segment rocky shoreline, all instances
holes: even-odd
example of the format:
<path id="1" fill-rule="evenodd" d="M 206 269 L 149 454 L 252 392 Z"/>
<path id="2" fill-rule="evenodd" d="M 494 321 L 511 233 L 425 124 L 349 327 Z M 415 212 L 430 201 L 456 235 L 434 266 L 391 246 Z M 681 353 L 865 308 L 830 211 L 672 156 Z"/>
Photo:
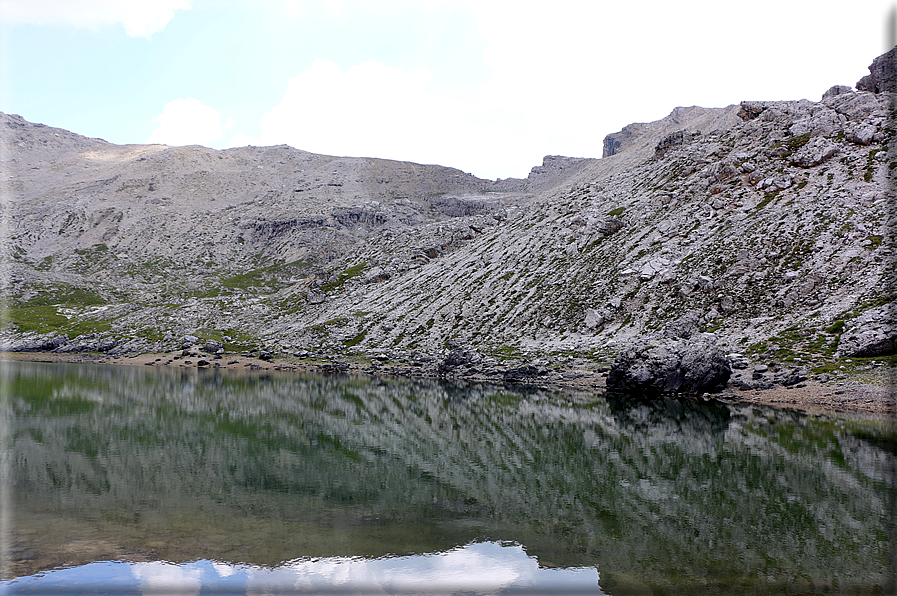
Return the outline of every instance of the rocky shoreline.
<path id="1" fill-rule="evenodd" d="M 607 367 L 595 367 L 575 362 L 546 364 L 538 363 L 507 367 L 474 367 L 461 363 L 450 371 L 439 372 L 440 365 L 444 366 L 445 360 L 437 364 L 435 357 L 429 366 L 411 366 L 407 364 L 385 361 L 356 362 L 338 359 L 296 358 L 272 357 L 264 360 L 243 354 L 219 354 L 214 356 L 190 351 L 177 351 L 164 353 L 138 353 L 114 356 L 91 353 L 0 352 L 0 360 L 147 366 L 177 368 L 279 371 L 306 374 L 331 374 L 447 378 L 474 382 L 503 383 L 537 387 L 562 392 L 602 392 L 606 390 Z M 731 383 L 722 392 L 697 396 L 673 394 L 686 399 L 715 400 L 731 403 L 767 405 L 815 413 L 845 414 L 879 418 L 897 419 L 897 397 L 893 389 L 895 369 L 882 367 L 854 378 L 823 382 L 811 379 L 792 385 L 772 385 L 768 388 L 754 389 L 741 389 Z"/>

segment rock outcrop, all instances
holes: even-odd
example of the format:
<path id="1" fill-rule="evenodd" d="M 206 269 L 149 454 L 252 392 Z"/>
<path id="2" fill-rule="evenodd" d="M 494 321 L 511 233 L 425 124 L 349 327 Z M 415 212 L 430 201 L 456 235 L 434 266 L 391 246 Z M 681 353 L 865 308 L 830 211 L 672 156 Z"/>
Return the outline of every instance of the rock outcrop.
<path id="1" fill-rule="evenodd" d="M 876 308 L 870 309 L 846 325 L 840 337 L 838 348 L 842 355 L 850 357 L 870 357 L 892 355 L 897 354 L 897 326 L 895 322 L 893 305 L 889 304 Z"/>
<path id="2" fill-rule="evenodd" d="M 666 393 L 677 393 L 698 394 L 706 392 L 719 392 L 725 388 L 731 373 L 730 364 L 724 352 L 711 340 L 699 336 L 688 339 L 658 338 L 645 341 L 623 349 L 614 362 L 607 377 L 607 390 L 612 391 L 653 394 Z"/>
<path id="3" fill-rule="evenodd" d="M 874 59 L 872 63 L 869 67 L 870 74 L 863 77 L 856 83 L 856 88 L 861 91 L 868 91 L 874 93 L 897 92 L 897 46 L 895 48 L 884 54 Z"/>

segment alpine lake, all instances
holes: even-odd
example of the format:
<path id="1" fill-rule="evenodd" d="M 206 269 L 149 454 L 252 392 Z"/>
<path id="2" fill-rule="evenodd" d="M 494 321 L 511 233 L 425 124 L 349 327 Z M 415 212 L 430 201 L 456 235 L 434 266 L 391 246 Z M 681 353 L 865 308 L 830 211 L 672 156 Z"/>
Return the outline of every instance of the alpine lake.
<path id="1" fill-rule="evenodd" d="M 2 451 L 0 455 L 0 594 L 23 594 L 876 594 L 894 593 L 894 525 L 897 434 L 892 420 L 834 416 L 711 401 L 557 392 L 533 388 L 418 379 L 300 375 L 296 373 L 2 361 Z"/>

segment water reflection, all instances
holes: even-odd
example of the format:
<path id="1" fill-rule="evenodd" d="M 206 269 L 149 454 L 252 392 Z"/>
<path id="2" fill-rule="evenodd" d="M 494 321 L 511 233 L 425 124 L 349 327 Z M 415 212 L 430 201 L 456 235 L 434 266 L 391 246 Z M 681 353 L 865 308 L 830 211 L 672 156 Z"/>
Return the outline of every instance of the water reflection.
<path id="1" fill-rule="evenodd" d="M 294 560 L 274 568 L 203 560 L 177 565 L 165 562 L 128 563 L 124 562 L 91 563 L 80 567 L 61 569 L 9 582 L 10 593 L 15 595 L 60 593 L 123 594 L 127 593 L 197 595 L 201 592 L 251 595 L 277 593 L 300 594 L 446 594 L 467 593 L 490 594 L 534 594 L 548 587 L 553 594 L 603 594 L 598 587 L 598 572 L 594 569 L 544 569 L 518 545 L 487 542 L 467 545 L 444 553 L 371 559 L 342 557 Z"/>
<path id="2" fill-rule="evenodd" d="M 93 561 L 124 560 L 137 563 L 211 561 L 271 570 L 300 559 L 390 561 L 426 553 L 469 553 L 458 545 L 520 544 L 541 568 L 586 568 L 601 570 L 600 586 L 608 593 L 705 589 L 738 593 L 864 592 L 884 587 L 887 580 L 893 433 L 888 424 L 812 417 L 781 410 L 611 396 L 564 396 L 490 386 L 413 380 L 238 374 L 220 371 L 3 363 L 13 492 L 9 577 Z"/>

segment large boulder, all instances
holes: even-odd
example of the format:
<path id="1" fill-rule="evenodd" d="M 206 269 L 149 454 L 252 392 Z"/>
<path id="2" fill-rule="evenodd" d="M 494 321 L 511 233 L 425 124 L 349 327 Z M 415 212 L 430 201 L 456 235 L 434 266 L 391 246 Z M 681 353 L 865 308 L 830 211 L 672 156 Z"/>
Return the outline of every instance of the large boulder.
<path id="1" fill-rule="evenodd" d="M 503 372 L 503 381 L 511 383 L 523 383 L 532 382 L 548 374 L 548 370 L 542 363 L 531 363 L 520 366 L 511 368 Z"/>
<path id="2" fill-rule="evenodd" d="M 632 344 L 621 351 L 612 366 L 607 378 L 607 389 L 611 391 L 654 394 L 665 393 L 682 393 L 695 394 L 720 391 L 724 389 L 732 372 L 728 358 L 712 339 L 696 335 L 686 339 L 665 337 L 648 340 L 639 344 Z"/>
<path id="3" fill-rule="evenodd" d="M 456 347 L 440 362 L 437 368 L 437 373 L 442 376 L 450 374 L 460 368 L 470 367 L 482 361 L 483 357 L 474 350 L 468 350 L 462 347 Z"/>
<path id="4" fill-rule="evenodd" d="M 890 303 L 867 311 L 847 324 L 839 339 L 838 349 L 841 355 L 851 357 L 873 357 L 897 354 L 897 327 L 893 323 L 893 308 Z"/>

